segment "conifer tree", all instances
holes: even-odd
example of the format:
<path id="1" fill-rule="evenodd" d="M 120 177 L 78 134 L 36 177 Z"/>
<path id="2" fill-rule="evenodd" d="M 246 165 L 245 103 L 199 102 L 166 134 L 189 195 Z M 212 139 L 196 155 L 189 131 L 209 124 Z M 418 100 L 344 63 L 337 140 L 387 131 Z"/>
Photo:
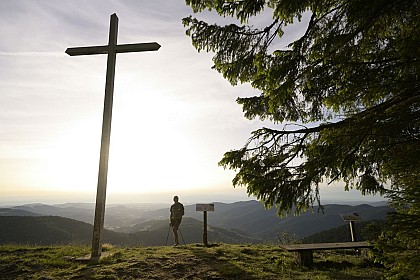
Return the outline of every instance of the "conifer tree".
<path id="1" fill-rule="evenodd" d="M 399 167 L 395 165 L 396 160 L 411 162 L 407 167 L 418 175 L 420 154 L 419 61 L 420 52 L 419 43 L 420 34 L 419 1 L 406 0 L 390 1 L 333 1 L 259 0 L 255 1 L 187 0 L 187 4 L 197 13 L 207 9 L 216 11 L 220 16 L 236 18 L 243 25 L 231 24 L 222 26 L 201 21 L 191 16 L 182 20 L 196 50 L 214 52 L 213 67 L 234 85 L 238 83 L 249 83 L 261 93 L 257 96 L 238 98 L 237 102 L 242 105 L 245 117 L 273 121 L 273 127 L 263 127 L 255 131 L 243 147 L 226 153 L 219 164 L 237 171 L 233 184 L 246 186 L 249 194 L 255 195 L 267 206 L 277 204 L 281 211 L 287 211 L 296 206 L 297 211 L 303 210 L 319 198 L 318 188 L 321 182 L 345 181 L 347 188 L 355 188 L 366 194 L 386 192 L 385 184 L 399 174 Z M 301 20 L 304 13 L 310 16 L 304 34 L 284 48 L 277 44 L 286 26 Z M 258 17 L 263 10 L 270 11 L 272 15 L 272 23 L 258 30 L 247 24 L 253 17 Z M 391 188 L 401 188 L 391 182 Z"/>
<path id="2" fill-rule="evenodd" d="M 293 210 L 302 212 L 319 200 L 320 183 L 345 182 L 345 189 L 356 188 L 363 194 L 386 194 L 394 204 L 399 204 L 398 213 L 407 217 L 404 228 L 391 220 L 400 233 L 401 248 L 419 251 L 418 238 L 410 234 L 409 220 L 420 218 L 418 211 L 420 180 L 420 111 L 419 77 L 420 71 L 420 1 L 416 0 L 327 0 L 185 0 L 196 14 L 207 10 L 215 12 L 226 21 L 231 18 L 233 23 L 224 25 L 202 21 L 192 16 L 182 19 L 194 47 L 199 51 L 213 52 L 213 68 L 232 84 L 248 83 L 260 92 L 255 96 L 238 98 L 237 102 L 242 106 L 245 117 L 271 121 L 272 125 L 255 130 L 243 147 L 226 152 L 219 164 L 236 172 L 233 182 L 234 186 L 245 186 L 249 195 L 255 195 L 267 208 L 277 204 L 280 215 Z M 306 30 L 296 39 L 284 47 L 281 40 L 287 26 L 298 23 Z M 260 17 L 271 21 L 262 27 L 253 27 L 252 22 L 261 22 Z M 417 231 L 419 224 L 412 224 Z"/>

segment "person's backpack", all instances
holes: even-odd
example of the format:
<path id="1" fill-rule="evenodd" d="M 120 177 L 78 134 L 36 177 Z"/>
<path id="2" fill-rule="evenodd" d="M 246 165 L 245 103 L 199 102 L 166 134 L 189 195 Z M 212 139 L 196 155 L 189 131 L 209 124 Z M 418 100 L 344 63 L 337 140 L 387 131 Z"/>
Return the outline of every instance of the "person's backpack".
<path id="1" fill-rule="evenodd" d="M 184 214 L 184 208 L 182 204 L 181 203 L 177 203 L 173 205 L 172 210 L 172 215 L 175 217 L 182 217 Z"/>

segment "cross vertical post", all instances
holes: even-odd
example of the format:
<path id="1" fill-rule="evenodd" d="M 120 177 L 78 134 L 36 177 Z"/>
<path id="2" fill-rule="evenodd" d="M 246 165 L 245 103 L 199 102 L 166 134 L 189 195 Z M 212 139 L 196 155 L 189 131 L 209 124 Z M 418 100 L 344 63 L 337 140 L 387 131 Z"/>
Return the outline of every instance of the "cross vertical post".
<path id="1" fill-rule="evenodd" d="M 104 103 L 102 132 L 99 168 L 97 190 L 94 223 L 91 258 L 94 259 L 99 258 L 101 254 L 101 237 L 104 224 L 104 220 L 106 196 L 108 165 L 110 140 L 112 113 L 114 84 L 116 57 L 115 46 L 117 45 L 118 25 L 118 18 L 115 14 L 111 15 L 110 24 L 108 48 L 107 65 L 106 79 Z"/>
<path id="2" fill-rule="evenodd" d="M 103 118 L 101 142 L 99 166 L 95 213 L 93 232 L 92 243 L 91 259 L 96 260 L 100 258 L 102 249 L 101 238 L 104 225 L 105 210 L 107 181 L 109 154 L 111 126 L 113 98 L 115 72 L 116 56 L 117 53 L 153 51 L 157 51 L 161 46 L 155 42 L 149 43 L 129 44 L 117 45 L 118 27 L 118 18 L 116 14 L 112 14 L 110 18 L 110 25 L 108 46 L 102 46 L 68 48 L 65 52 L 71 56 L 101 54 L 107 54 L 107 64 L 105 92 Z"/>

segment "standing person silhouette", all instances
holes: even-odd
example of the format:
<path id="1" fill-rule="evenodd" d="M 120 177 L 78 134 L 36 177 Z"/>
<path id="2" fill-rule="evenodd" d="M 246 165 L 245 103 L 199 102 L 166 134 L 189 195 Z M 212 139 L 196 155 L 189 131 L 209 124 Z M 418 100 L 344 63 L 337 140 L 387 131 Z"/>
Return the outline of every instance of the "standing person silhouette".
<path id="1" fill-rule="evenodd" d="M 184 208 L 183 204 L 179 203 L 179 199 L 178 196 L 174 196 L 173 200 L 174 204 L 170 207 L 170 225 L 172 228 L 174 236 L 175 246 L 179 245 L 178 234 L 178 229 L 182 219 L 182 217 L 184 214 Z"/>

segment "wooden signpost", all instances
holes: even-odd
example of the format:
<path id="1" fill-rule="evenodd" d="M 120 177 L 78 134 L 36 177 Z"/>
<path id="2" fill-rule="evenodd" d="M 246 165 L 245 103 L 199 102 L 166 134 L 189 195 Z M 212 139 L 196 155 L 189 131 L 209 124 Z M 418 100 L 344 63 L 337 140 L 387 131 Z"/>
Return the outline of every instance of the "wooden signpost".
<path id="1" fill-rule="evenodd" d="M 350 223 L 350 230 L 352 241 L 352 242 L 356 242 L 356 234 L 354 226 L 354 222 L 356 221 L 360 221 L 362 220 L 361 216 L 357 213 L 344 213 L 339 215 L 346 221 Z"/>
<path id="2" fill-rule="evenodd" d="M 203 211 L 204 218 L 203 219 L 203 224 L 204 222 L 203 229 L 203 242 L 204 246 L 208 246 L 207 233 L 207 211 L 214 211 L 214 204 L 196 204 L 196 211 Z"/>
<path id="3" fill-rule="evenodd" d="M 117 45 L 118 25 L 118 18 L 116 14 L 111 14 L 110 21 L 109 40 L 108 45 L 84 47 L 69 48 L 65 51 L 69 56 L 107 54 L 107 63 L 106 80 L 102 131 L 98 179 L 96 201 L 93 233 L 91 259 L 99 259 L 101 255 L 101 237 L 104 225 L 104 218 L 106 197 L 106 193 L 110 137 L 112 113 L 113 97 L 116 58 L 117 53 L 152 51 L 157 51 L 161 46 L 155 42 L 149 43 L 127 44 Z"/>

